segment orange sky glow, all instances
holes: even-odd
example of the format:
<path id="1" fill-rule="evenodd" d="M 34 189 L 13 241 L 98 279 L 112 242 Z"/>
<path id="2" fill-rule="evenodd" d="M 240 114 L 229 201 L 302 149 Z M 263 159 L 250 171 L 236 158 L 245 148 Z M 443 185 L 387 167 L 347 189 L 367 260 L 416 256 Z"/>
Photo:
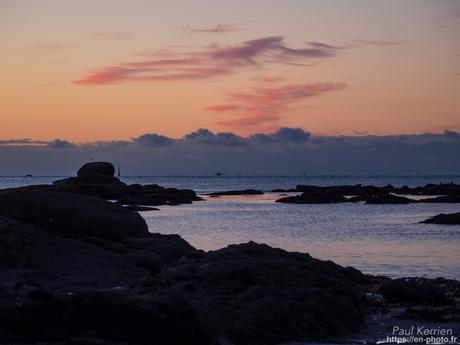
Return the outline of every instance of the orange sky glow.
<path id="1" fill-rule="evenodd" d="M 29 138 L 44 140 L 63 138 L 76 142 L 133 138 L 144 133 L 158 133 L 177 138 L 198 128 L 244 135 L 273 132 L 282 127 L 297 127 L 322 135 L 348 135 L 441 132 L 445 129 L 460 130 L 460 5 L 457 1 L 288 1 L 213 1 L 209 0 L 176 2 L 156 1 L 21 1 L 5 0 L 0 3 L 0 61 L 2 68 L 0 83 L 0 139 Z"/>

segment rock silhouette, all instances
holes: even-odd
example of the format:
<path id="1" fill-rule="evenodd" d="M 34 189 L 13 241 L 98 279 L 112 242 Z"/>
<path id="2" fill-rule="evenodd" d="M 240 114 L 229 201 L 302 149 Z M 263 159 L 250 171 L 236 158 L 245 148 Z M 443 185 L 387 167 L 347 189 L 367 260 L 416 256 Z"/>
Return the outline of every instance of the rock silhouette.
<path id="1" fill-rule="evenodd" d="M 425 220 L 421 222 L 423 223 L 446 224 L 460 224 L 460 212 L 458 213 L 444 214 L 440 214 Z"/>
<path id="2" fill-rule="evenodd" d="M 115 169 L 111 163 L 105 162 L 92 162 L 84 164 L 78 171 L 77 177 L 71 177 L 56 181 L 53 184 L 56 190 L 70 193 L 91 195 L 110 200 L 117 200 L 120 204 L 136 206 L 141 205 L 149 206 L 172 205 L 184 204 L 202 200 L 191 190 L 184 190 L 173 188 L 164 188 L 158 185 L 144 185 L 136 184 L 128 185 L 114 176 Z"/>

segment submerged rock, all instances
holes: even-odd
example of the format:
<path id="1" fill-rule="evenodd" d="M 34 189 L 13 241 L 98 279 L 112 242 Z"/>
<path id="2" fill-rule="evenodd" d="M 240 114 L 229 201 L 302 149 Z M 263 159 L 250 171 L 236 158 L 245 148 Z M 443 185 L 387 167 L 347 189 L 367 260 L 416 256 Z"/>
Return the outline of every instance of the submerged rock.
<path id="1" fill-rule="evenodd" d="M 460 224 L 460 212 L 456 213 L 446 214 L 440 214 L 433 217 L 425 220 L 420 223 L 424 223 L 445 224 Z"/>

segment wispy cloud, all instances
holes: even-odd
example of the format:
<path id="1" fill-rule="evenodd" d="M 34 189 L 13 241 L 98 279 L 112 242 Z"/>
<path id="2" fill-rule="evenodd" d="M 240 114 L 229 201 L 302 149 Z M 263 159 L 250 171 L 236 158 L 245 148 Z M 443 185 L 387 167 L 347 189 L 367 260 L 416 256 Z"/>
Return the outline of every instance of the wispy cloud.
<path id="1" fill-rule="evenodd" d="M 252 80 L 263 83 L 275 83 L 285 81 L 286 79 L 282 77 L 274 76 L 257 76 L 259 77 L 254 77 Z"/>
<path id="2" fill-rule="evenodd" d="M 339 49 L 325 44 L 315 43 L 303 48 L 292 48 L 285 45 L 283 36 L 271 36 L 243 42 L 234 46 L 222 46 L 214 43 L 204 50 L 183 52 L 168 50 L 166 57 L 164 51 L 159 55 L 153 54 L 153 59 L 142 61 L 122 63 L 101 68 L 73 82 L 79 85 L 101 85 L 114 84 L 126 81 L 190 80 L 204 79 L 231 74 L 242 68 L 262 68 L 266 64 L 270 63 L 302 65 L 302 61 L 306 59 L 312 59 L 327 58 L 335 56 L 339 53 Z"/>
<path id="3" fill-rule="evenodd" d="M 213 26 L 209 26 L 205 27 L 201 26 L 186 25 L 176 28 L 178 29 L 185 32 L 192 33 L 210 33 L 219 34 L 236 31 L 239 31 L 239 29 L 233 25 L 227 24 L 217 24 Z"/>
<path id="4" fill-rule="evenodd" d="M 93 36 L 98 37 L 103 39 L 114 40 L 125 40 L 131 38 L 132 34 L 131 32 L 119 32 L 116 31 L 112 32 L 94 32 L 90 34 Z"/>
<path id="5" fill-rule="evenodd" d="M 282 114 L 288 112 L 292 104 L 306 99 L 342 89 L 346 86 L 344 83 L 318 83 L 314 84 L 290 84 L 272 88 L 262 87 L 256 87 L 247 92 L 233 92 L 227 93 L 227 99 L 228 103 L 224 104 L 212 105 L 204 107 L 204 111 L 229 113 L 237 117 L 229 120 L 223 120 L 216 122 L 221 126 L 233 128 L 244 127 L 276 122 L 282 117 Z"/>

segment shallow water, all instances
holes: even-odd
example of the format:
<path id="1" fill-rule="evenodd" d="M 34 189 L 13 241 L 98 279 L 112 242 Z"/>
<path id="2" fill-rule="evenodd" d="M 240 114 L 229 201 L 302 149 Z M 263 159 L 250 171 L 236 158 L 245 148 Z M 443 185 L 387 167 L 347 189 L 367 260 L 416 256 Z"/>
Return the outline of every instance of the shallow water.
<path id="1" fill-rule="evenodd" d="M 418 223 L 422 220 L 439 213 L 460 212 L 460 204 L 365 205 L 361 204 L 299 205 L 274 203 L 279 194 L 266 194 L 262 196 L 209 198 L 205 201 L 188 205 L 160 207 L 161 211 L 142 212 L 152 232 L 177 233 L 196 247 L 207 250 L 220 248 L 233 243 L 247 242 L 251 240 L 290 250 L 305 252 L 322 259 L 329 259 L 341 264 L 353 266 L 365 272 L 393 276 L 416 276 L 460 278 L 460 226 L 453 226 Z M 224 190 L 252 188 L 268 191 L 274 188 L 291 188 L 298 184 L 334 185 L 349 184 L 372 184 L 382 186 L 388 183 L 398 186 L 406 185 L 413 186 L 429 183 L 450 182 L 460 183 L 460 176 L 339 176 L 257 177 L 253 176 L 235 177 L 122 177 L 126 183 L 158 183 L 163 186 L 194 189 L 200 193 Z M 14 187 L 22 185 L 50 183 L 58 177 L 2 178 L 0 180 L 0 188 Z"/>
<path id="2" fill-rule="evenodd" d="M 189 205 L 161 207 L 161 211 L 142 212 L 152 232 L 171 233 L 178 233 L 196 247 L 207 250 L 220 248 L 233 243 L 247 242 L 251 240 L 294 251 L 307 252 L 315 257 L 332 260 L 340 264 L 353 266 L 367 273 L 395 276 L 422 276 L 435 277 L 439 276 L 460 279 L 460 226 L 446 226 L 431 224 L 419 224 L 418 222 L 438 213 L 459 211 L 459 205 L 449 204 L 370 205 L 353 204 L 301 205 L 275 203 L 266 197 L 228 197 L 212 198 Z"/>

